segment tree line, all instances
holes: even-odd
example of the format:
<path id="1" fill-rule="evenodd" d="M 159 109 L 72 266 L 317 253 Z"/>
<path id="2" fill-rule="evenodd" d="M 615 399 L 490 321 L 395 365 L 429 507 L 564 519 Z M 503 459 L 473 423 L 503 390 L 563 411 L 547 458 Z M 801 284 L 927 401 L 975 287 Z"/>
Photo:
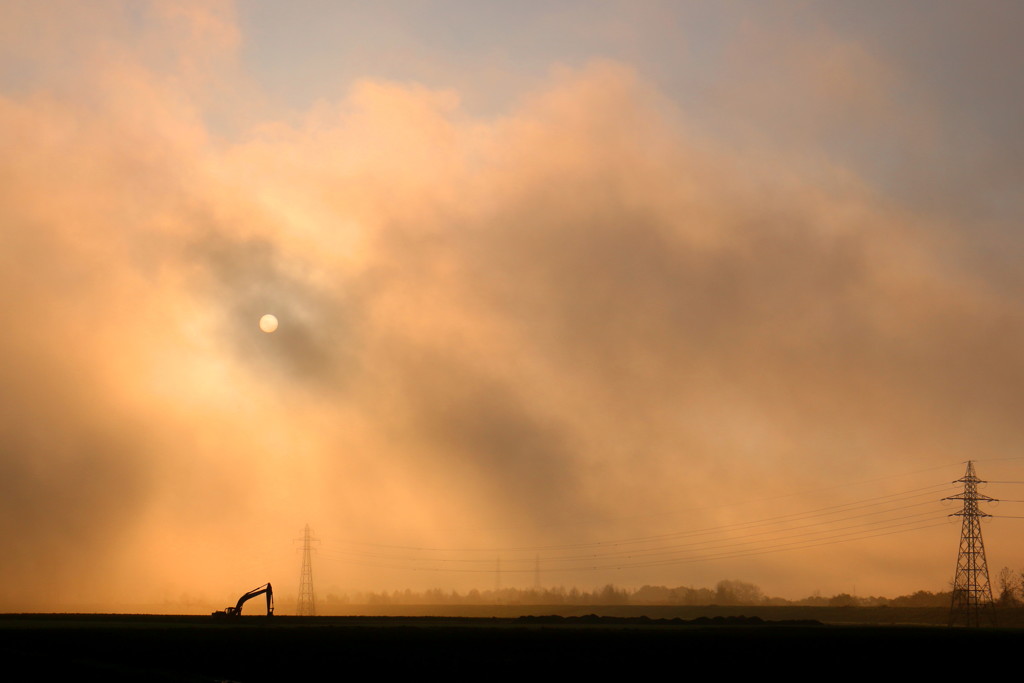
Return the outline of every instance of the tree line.
<path id="1" fill-rule="evenodd" d="M 722 605 L 783 605 L 844 607 L 848 606 L 949 607 L 951 599 L 950 591 L 934 593 L 922 590 L 912 594 L 890 598 L 874 596 L 855 596 L 845 593 L 829 596 L 814 595 L 797 600 L 766 596 L 757 585 L 735 579 L 719 581 L 714 588 L 647 586 L 632 590 L 609 584 L 592 590 L 558 587 L 525 589 L 509 588 L 490 590 L 471 590 L 465 593 L 435 589 L 419 592 L 410 590 L 329 594 L 324 599 L 325 606 L 353 604 L 365 605 L 384 604 L 409 605 L 491 605 L 496 604 L 521 605 L 682 605 L 699 606 Z M 1017 574 L 1010 593 L 1015 604 L 1024 604 L 1024 572 Z"/>

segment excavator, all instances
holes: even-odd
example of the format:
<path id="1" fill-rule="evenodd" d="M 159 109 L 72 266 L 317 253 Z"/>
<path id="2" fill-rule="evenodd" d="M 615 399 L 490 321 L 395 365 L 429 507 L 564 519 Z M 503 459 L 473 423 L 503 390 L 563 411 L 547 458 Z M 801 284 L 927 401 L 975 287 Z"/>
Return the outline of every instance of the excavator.
<path id="1" fill-rule="evenodd" d="M 265 585 L 255 588 L 244 594 L 239 598 L 235 606 L 227 606 L 225 610 L 212 612 L 212 616 L 217 617 L 234 617 L 241 616 L 244 603 L 253 598 L 266 593 L 267 611 L 267 617 L 273 616 L 273 593 L 271 583 Z"/>

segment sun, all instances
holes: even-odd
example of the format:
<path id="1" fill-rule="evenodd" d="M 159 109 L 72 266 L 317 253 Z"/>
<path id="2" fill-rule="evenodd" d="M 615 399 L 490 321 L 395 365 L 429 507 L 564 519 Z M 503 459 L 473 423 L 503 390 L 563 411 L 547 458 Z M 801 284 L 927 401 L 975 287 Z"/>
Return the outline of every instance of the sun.
<path id="1" fill-rule="evenodd" d="M 272 333 L 279 327 L 278 319 L 272 314 L 264 314 L 259 321 L 259 328 L 265 333 Z"/>

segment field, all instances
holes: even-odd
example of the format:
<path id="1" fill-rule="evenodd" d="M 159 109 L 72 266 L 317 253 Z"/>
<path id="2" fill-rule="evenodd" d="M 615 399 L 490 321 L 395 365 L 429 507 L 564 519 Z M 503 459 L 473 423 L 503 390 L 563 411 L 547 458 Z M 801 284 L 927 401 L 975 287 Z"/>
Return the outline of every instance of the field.
<path id="1" fill-rule="evenodd" d="M 513 673 L 532 674 L 548 671 L 565 676 L 616 675 L 644 678 L 672 672 L 673 677 L 759 675 L 775 669 L 819 677 L 846 674 L 949 672 L 968 665 L 1015 659 L 1024 644 L 1024 631 L 1013 628 L 969 629 L 928 626 L 873 626 L 806 622 L 805 608 L 790 612 L 785 622 L 710 614 L 715 608 L 702 608 L 709 616 L 694 621 L 627 617 L 319 617 L 315 618 L 246 616 L 232 621 L 193 616 L 113 615 L 0 615 L 0 652 L 8 666 L 28 673 L 24 678 L 180 681 L 260 681 L 438 674 L 455 678 L 504 678 Z"/>

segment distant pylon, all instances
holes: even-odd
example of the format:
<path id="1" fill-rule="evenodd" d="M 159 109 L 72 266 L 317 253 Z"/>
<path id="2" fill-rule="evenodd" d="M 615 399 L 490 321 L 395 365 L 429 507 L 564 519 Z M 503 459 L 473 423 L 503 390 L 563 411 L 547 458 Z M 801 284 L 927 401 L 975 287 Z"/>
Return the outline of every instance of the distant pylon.
<path id="1" fill-rule="evenodd" d="M 310 527 L 306 523 L 304 532 L 303 559 L 300 577 L 300 581 L 297 616 L 316 616 L 315 599 L 311 563 L 311 536 Z"/>
<path id="2" fill-rule="evenodd" d="M 534 590 L 538 592 L 541 590 L 540 560 L 539 552 L 535 557 L 534 578 Z"/>
<path id="3" fill-rule="evenodd" d="M 962 493 L 949 497 L 943 500 L 960 500 L 964 503 L 961 510 L 949 516 L 962 516 L 962 530 L 955 575 L 953 585 L 949 625 L 962 624 L 977 627 L 983 620 L 995 626 L 995 611 L 982 535 L 980 519 L 991 515 L 979 510 L 978 501 L 991 502 L 997 500 L 977 492 L 978 484 L 985 483 L 976 476 L 973 461 L 968 461 L 965 475 L 953 483 L 962 483 L 964 488 Z"/>

